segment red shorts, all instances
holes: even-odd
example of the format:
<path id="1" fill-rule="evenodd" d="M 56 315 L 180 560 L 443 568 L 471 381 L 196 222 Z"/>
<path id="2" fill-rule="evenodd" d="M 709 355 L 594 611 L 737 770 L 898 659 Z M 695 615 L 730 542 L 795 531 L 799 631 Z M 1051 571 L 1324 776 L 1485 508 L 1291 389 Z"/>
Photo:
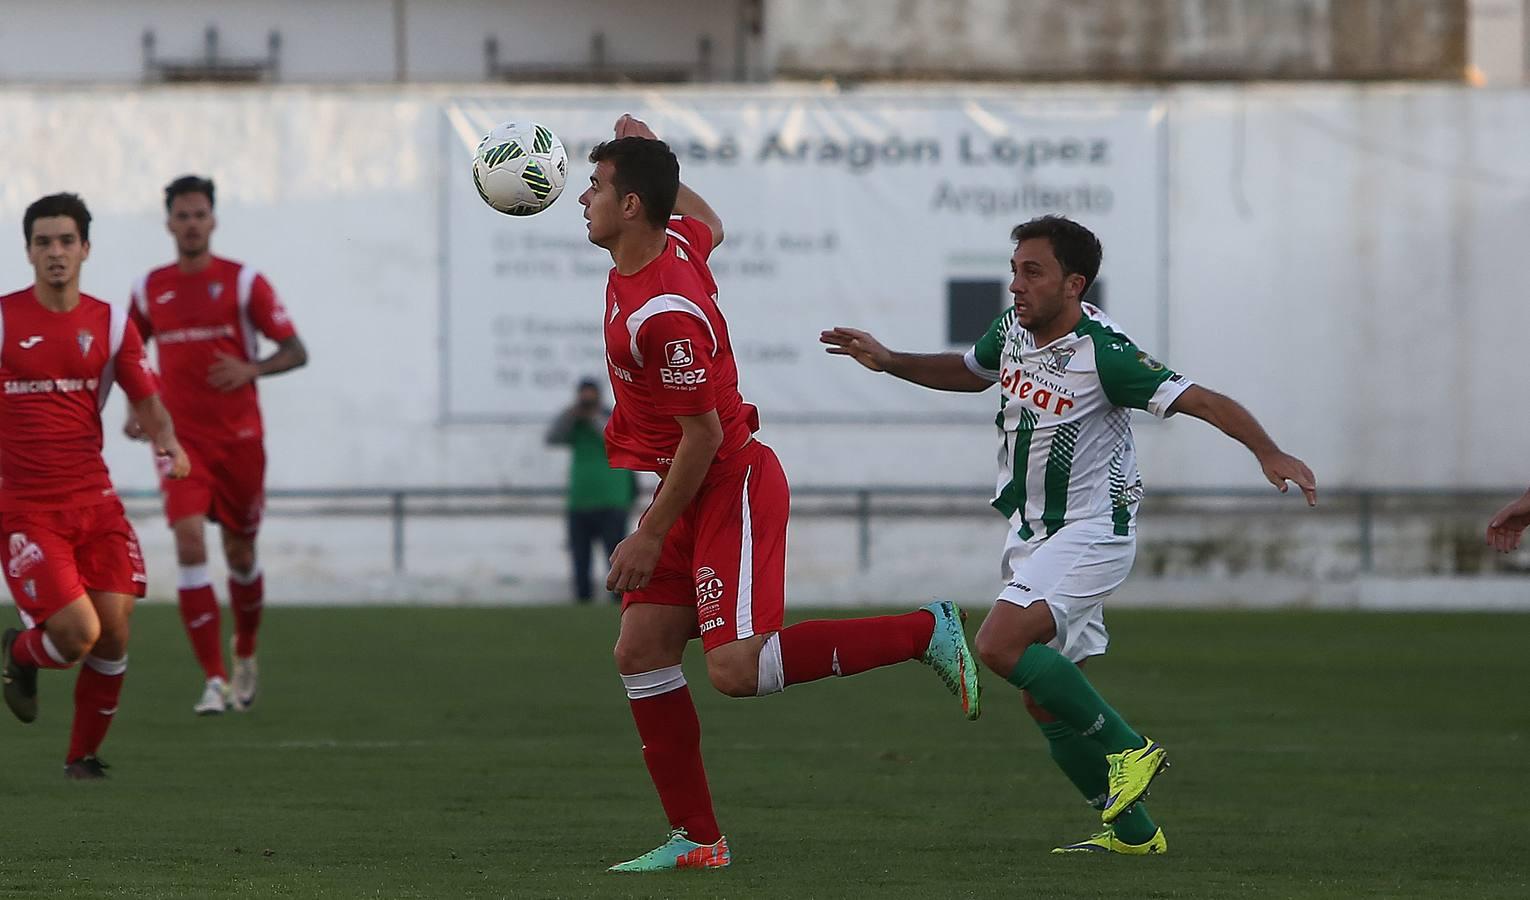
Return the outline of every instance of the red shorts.
<path id="1" fill-rule="evenodd" d="M 128 521 L 121 503 L 114 499 L 108 502 L 69 510 L 0 513 L 0 530 L 7 544 L 5 577 L 17 606 L 27 627 L 40 623 L 90 590 L 144 597 L 147 581 L 143 558 L 134 529 Z"/>
<path id="2" fill-rule="evenodd" d="M 222 442 L 207 442 L 182 438 L 181 442 L 191 463 L 191 471 L 185 479 L 160 479 L 166 517 L 170 524 L 189 516 L 205 515 L 226 529 L 251 536 L 258 532 L 264 509 L 265 452 L 260 439 Z"/>
<path id="3" fill-rule="evenodd" d="M 635 602 L 696 607 L 696 633 L 708 651 L 729 642 L 780 630 L 783 624 L 786 541 L 790 494 L 785 474 L 773 450 L 756 440 L 710 474 L 689 506 L 667 534 L 654 576 L 646 587 L 624 594 L 623 609 Z"/>

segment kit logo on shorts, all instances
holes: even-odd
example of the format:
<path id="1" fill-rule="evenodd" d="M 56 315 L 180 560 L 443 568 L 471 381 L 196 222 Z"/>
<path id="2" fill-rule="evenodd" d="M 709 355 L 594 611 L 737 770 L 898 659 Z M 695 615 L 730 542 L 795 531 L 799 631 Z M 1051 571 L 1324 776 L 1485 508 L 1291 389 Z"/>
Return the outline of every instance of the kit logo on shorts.
<path id="1" fill-rule="evenodd" d="M 724 591 L 724 584 L 712 568 L 703 566 L 696 570 L 696 596 L 699 604 L 716 603 L 722 599 Z"/>
<path id="2" fill-rule="evenodd" d="M 681 368 L 691 366 L 694 362 L 694 355 L 690 338 L 668 342 L 665 346 L 665 364 L 670 367 Z"/>
<path id="3" fill-rule="evenodd" d="M 18 532 L 11 534 L 9 541 L 9 553 L 10 557 L 7 568 L 8 574 L 13 578 L 19 578 L 27 571 L 44 560 L 44 553 L 37 544 L 29 539 L 25 533 Z"/>
<path id="4" fill-rule="evenodd" d="M 1027 593 L 1033 592 L 1032 588 L 1023 583 L 1016 581 L 1011 581 L 1007 583 L 1009 587 Z"/>

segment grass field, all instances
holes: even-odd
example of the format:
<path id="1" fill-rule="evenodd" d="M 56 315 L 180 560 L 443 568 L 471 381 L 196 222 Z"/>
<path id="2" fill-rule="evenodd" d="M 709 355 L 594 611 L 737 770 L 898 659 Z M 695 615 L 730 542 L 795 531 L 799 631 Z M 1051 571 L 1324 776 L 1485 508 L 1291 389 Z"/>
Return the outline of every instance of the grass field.
<path id="1" fill-rule="evenodd" d="M 930 673 L 917 664 L 799 688 L 766 700 L 728 700 L 711 692 L 693 655 L 689 672 L 703 720 L 714 795 L 737 860 L 730 870 L 662 876 L 606 876 L 604 866 L 652 847 L 666 830 L 608 654 L 616 623 L 614 609 L 272 609 L 263 641 L 263 695 L 255 712 L 207 720 L 190 715 L 200 683 L 172 608 L 148 605 L 138 612 L 123 710 L 102 754 L 113 766 L 108 782 L 70 783 L 61 774 L 73 675 L 42 675 L 43 718 L 31 727 L 0 720 L 0 896 L 7 897 L 1078 897 L 1530 897 L 1525 781 L 1530 774 L 1530 616 L 1113 612 L 1114 652 L 1090 671 L 1102 690 L 1141 727 L 1169 746 L 1175 765 L 1157 787 L 1151 808 L 1169 836 L 1171 855 L 1154 859 L 1049 857 L 1051 845 L 1091 833 L 1094 817 L 1053 766 L 1012 689 L 989 678 L 983 720 L 969 725 Z"/>

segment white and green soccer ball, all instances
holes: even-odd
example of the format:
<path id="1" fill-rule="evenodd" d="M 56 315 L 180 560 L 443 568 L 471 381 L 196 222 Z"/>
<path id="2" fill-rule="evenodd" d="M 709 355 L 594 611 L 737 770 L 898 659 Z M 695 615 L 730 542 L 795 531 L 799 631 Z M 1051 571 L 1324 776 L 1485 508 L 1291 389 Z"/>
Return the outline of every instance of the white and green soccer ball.
<path id="1" fill-rule="evenodd" d="M 479 194 L 488 205 L 502 213 L 515 216 L 529 216 L 548 208 L 564 190 L 567 174 L 567 154 L 561 141 L 550 129 L 532 122 L 512 121 L 498 125 L 479 143 L 472 165 L 473 180 Z"/>

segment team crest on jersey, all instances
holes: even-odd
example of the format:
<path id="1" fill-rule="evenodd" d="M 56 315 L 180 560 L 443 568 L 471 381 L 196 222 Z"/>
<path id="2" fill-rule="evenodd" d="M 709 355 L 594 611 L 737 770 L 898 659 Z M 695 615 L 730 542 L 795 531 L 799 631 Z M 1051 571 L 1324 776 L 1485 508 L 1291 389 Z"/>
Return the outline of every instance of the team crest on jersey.
<path id="1" fill-rule="evenodd" d="M 94 335 L 90 332 L 86 330 L 80 330 L 77 335 L 77 340 L 82 356 L 88 355 L 90 349 L 93 344 L 94 339 Z"/>
<path id="2" fill-rule="evenodd" d="M 1048 371 L 1060 375 L 1065 374 L 1076 352 L 1073 348 L 1051 350 L 1042 362 L 1043 367 Z"/>
<path id="3" fill-rule="evenodd" d="M 665 361 L 668 366 L 678 368 L 691 366 L 694 362 L 694 355 L 690 339 L 684 339 L 668 342 L 665 346 Z"/>
<path id="4" fill-rule="evenodd" d="M 1137 360 L 1149 370 L 1154 372 L 1161 371 L 1166 367 L 1163 364 L 1144 351 L 1139 351 L 1137 355 Z"/>
<path id="5" fill-rule="evenodd" d="M 215 282 L 208 286 L 208 292 L 210 297 L 213 301 L 217 301 L 220 297 L 223 290 L 223 284 Z"/>
<path id="6" fill-rule="evenodd" d="M 37 598 L 37 589 L 35 580 L 31 579 L 27 579 L 23 584 L 23 590 L 31 599 L 36 600 Z"/>

